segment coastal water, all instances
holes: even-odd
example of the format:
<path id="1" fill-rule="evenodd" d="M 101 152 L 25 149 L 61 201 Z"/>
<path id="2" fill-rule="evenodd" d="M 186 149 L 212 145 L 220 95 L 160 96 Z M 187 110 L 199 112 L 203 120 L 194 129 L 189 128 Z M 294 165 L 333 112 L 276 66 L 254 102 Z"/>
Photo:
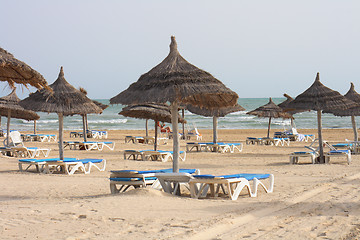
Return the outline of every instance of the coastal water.
<path id="1" fill-rule="evenodd" d="M 229 114 L 225 117 L 218 119 L 218 129 L 266 129 L 268 126 L 268 118 L 260 118 L 251 115 L 247 115 L 246 112 L 253 110 L 258 107 L 268 103 L 268 98 L 242 98 L 237 102 L 247 110 Z M 104 130 L 144 129 L 145 125 L 145 120 L 141 119 L 128 118 L 118 114 L 122 110 L 123 105 L 111 105 L 100 114 L 92 114 L 88 115 L 89 129 Z M 323 114 L 322 120 L 323 128 L 351 128 L 351 122 L 350 117 L 337 117 L 331 114 Z M 294 115 L 297 128 L 302 129 L 317 128 L 317 123 L 316 112 L 311 111 L 296 114 Z M 37 122 L 37 130 L 54 130 L 58 129 L 58 116 L 54 113 L 46 113 L 38 112 L 40 118 Z M 193 114 L 185 110 L 185 118 L 188 123 L 188 128 L 195 126 L 200 129 L 211 129 L 213 121 L 211 117 L 205 117 Z M 82 118 L 79 116 L 64 117 L 64 130 L 82 130 Z M 17 119 L 11 119 L 11 129 L 16 129 L 22 131 L 32 131 L 34 127 L 34 122 Z M 276 119 L 272 119 L 272 123 L 271 128 L 282 130 L 290 127 L 290 120 Z M 1 128 L 6 130 L 6 118 L 2 116 Z M 273 101 L 277 104 L 285 100 L 285 98 L 273 98 Z M 109 99 L 95 99 L 103 104 L 109 104 Z M 154 124 L 152 120 L 149 123 L 149 127 L 153 128 Z"/>

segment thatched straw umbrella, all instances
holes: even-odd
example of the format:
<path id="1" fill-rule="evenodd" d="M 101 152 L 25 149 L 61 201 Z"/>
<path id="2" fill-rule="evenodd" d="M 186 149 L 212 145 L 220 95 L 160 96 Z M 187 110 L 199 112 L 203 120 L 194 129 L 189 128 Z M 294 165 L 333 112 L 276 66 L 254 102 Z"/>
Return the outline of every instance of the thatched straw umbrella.
<path id="1" fill-rule="evenodd" d="M 289 103 L 293 101 L 294 99 L 290 96 L 288 94 L 284 93 L 283 96 L 286 97 L 286 100 L 279 104 L 278 103 L 279 108 L 280 106 L 284 111 L 288 109 L 288 107 Z M 293 109 L 295 110 L 286 111 L 292 115 L 293 115 L 297 113 L 308 111 L 310 110 L 297 110 Z M 291 118 L 291 126 L 294 127 L 295 127 L 294 120 L 295 119 Z"/>
<path id="2" fill-rule="evenodd" d="M 325 86 L 320 82 L 319 73 L 317 73 L 316 78 L 313 84 L 306 90 L 295 98 L 288 106 L 289 109 L 309 109 L 317 111 L 318 130 L 319 146 L 319 152 L 320 156 L 319 159 L 320 163 L 325 163 L 323 148 L 322 130 L 321 115 L 322 111 L 326 111 L 346 109 L 352 107 L 356 106 L 356 104 L 346 98 L 338 92 L 331 89 Z"/>
<path id="3" fill-rule="evenodd" d="M 293 118 L 291 114 L 286 112 L 280 107 L 275 104 L 272 100 L 273 99 L 269 98 L 269 102 L 266 104 L 254 110 L 247 113 L 247 114 L 252 115 L 256 115 L 254 116 L 265 118 L 269 118 L 267 137 L 268 139 L 270 135 L 271 119 L 274 118 L 285 118 L 283 119 Z"/>
<path id="4" fill-rule="evenodd" d="M 10 53 L 0 47 L 0 81 L 7 81 L 10 87 L 14 88 L 15 83 L 25 85 L 25 86 L 30 85 L 40 89 L 44 87 L 49 89 L 46 81 L 42 75 L 23 62 L 17 59 Z"/>
<path id="5" fill-rule="evenodd" d="M 196 105 L 202 107 L 206 107 L 211 109 L 221 107 L 226 107 L 235 105 L 239 96 L 223 84 L 209 73 L 196 67 L 185 60 L 180 54 L 177 49 L 177 44 L 173 35 L 171 38 L 170 51 L 169 55 L 158 65 L 140 77 L 137 82 L 130 85 L 129 88 L 109 100 L 111 104 L 122 104 L 126 105 L 152 102 L 155 103 L 163 103 L 170 102 L 171 104 L 173 135 L 173 151 L 174 155 L 173 168 L 174 173 L 179 171 L 178 159 L 180 150 L 178 131 L 178 108 L 180 103 Z"/>
<path id="6" fill-rule="evenodd" d="M 87 114 L 82 114 L 83 128 L 83 136 L 85 143 L 87 140 L 87 135 L 88 125 Z M 93 100 L 92 100 L 94 104 L 95 104 L 103 110 L 104 110 L 110 105 L 103 104 L 97 101 Z M 87 90 L 81 87 L 79 89 L 80 93 L 81 91 L 86 97 L 87 93 Z"/>
<path id="7" fill-rule="evenodd" d="M 189 104 L 186 107 L 187 110 L 195 114 L 200 115 L 207 117 L 213 117 L 213 143 L 217 143 L 217 121 L 218 117 L 225 117 L 227 114 L 240 111 L 244 111 L 245 109 L 237 103 L 235 106 L 216 109 L 211 110 L 204 108 L 200 108 Z"/>
<path id="8" fill-rule="evenodd" d="M 128 117 L 144 119 L 151 119 L 155 121 L 155 135 L 154 150 L 157 150 L 157 141 L 158 123 L 159 121 L 172 123 L 171 122 L 171 114 L 170 107 L 166 104 L 161 104 L 148 103 L 144 104 L 136 104 L 125 107 L 122 110 L 119 114 Z M 178 117 L 178 121 L 182 123 L 186 123 L 186 120 L 185 120 L 179 116 Z M 147 127 L 146 126 L 146 131 L 148 131 Z M 148 134 L 145 135 L 148 136 Z"/>
<path id="9" fill-rule="evenodd" d="M 355 116 L 360 116 L 360 94 L 355 91 L 353 82 L 352 82 L 349 90 L 344 96 L 348 99 L 356 103 L 358 105 L 357 106 L 350 108 L 342 110 L 338 110 L 324 111 L 325 112 L 334 114 L 336 116 L 351 116 L 352 125 L 354 134 L 354 141 L 358 141 L 358 134 L 356 125 Z"/>
<path id="10" fill-rule="evenodd" d="M 59 118 L 59 153 L 60 159 L 64 159 L 63 152 L 63 116 L 74 115 L 79 114 L 100 113 L 103 111 L 97 106 L 88 98 L 82 93 L 67 82 L 64 77 L 63 67 L 61 67 L 59 75 L 57 79 L 54 83 L 50 85 L 53 91 L 43 89 L 31 94 L 26 98 L 20 102 L 20 105 L 27 109 L 30 109 L 34 111 L 38 111 L 50 113 L 51 112 L 57 113 Z"/>
<path id="11" fill-rule="evenodd" d="M 7 135 L 6 142 L 5 146 L 9 144 L 10 122 L 11 117 L 13 118 L 22 119 L 30 121 L 31 120 L 36 120 L 40 118 L 39 115 L 34 112 L 33 111 L 24 109 L 23 107 L 19 105 L 20 99 L 17 97 L 16 92 L 16 88 L 14 88 L 10 94 L 6 96 L 0 98 L 0 115 L 3 116 L 7 116 Z"/>

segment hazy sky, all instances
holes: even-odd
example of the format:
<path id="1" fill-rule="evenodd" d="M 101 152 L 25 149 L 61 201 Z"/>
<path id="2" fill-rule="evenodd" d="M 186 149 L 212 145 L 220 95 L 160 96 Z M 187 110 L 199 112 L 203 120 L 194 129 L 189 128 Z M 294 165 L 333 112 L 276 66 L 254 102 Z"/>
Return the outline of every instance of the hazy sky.
<path id="1" fill-rule="evenodd" d="M 304 0 L 300 1 L 282 0 L 225 1 L 199 0 L 131 0 L 127 1 L 117 0 L 63 0 L 59 1 L 39 0 L 0 0 L 0 46 L 41 73 L 51 85 L 56 79 L 61 65 L 63 66 L 66 80 L 75 87 L 85 87 L 90 98 L 111 98 L 127 88 L 132 83 L 162 61 L 169 53 L 170 35 L 175 35 L 180 53 L 187 61 L 200 68 L 209 72 L 242 97 L 281 97 L 284 92 L 295 96 L 307 89 L 315 79 L 316 72 L 320 72 L 320 79 L 327 86 L 344 94 L 350 88 L 350 82 L 354 82 L 356 88 L 360 93 L 360 0 Z M 0 83 L 1 97 L 11 92 L 5 83 Z M 18 92 L 19 97 L 26 97 L 30 91 Z"/>

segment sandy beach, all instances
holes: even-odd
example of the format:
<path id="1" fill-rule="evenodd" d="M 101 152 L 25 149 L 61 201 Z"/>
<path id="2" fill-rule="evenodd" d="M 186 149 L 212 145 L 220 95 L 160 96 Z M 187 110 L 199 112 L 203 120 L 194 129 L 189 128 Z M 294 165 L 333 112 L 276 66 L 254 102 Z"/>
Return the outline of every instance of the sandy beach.
<path id="1" fill-rule="evenodd" d="M 173 167 L 171 162 L 165 162 L 124 160 L 122 150 L 127 149 L 151 149 L 151 145 L 124 143 L 124 136 L 129 135 L 144 135 L 144 131 L 110 131 L 108 140 L 116 142 L 115 150 L 91 151 L 65 150 L 65 157 L 92 158 L 103 158 L 107 160 L 106 172 L 93 171 L 89 175 L 82 174 L 67 175 L 57 174 L 41 174 L 33 172 L 19 172 L 17 163 L 18 159 L 2 156 L 0 168 L 1 191 L 0 196 L 0 239 L 188 239 L 358 239 L 360 230 L 360 190 L 359 186 L 360 172 L 359 155 L 352 155 L 352 162 L 349 166 L 344 157 L 332 158 L 330 164 L 312 165 L 309 159 L 304 158 L 299 165 L 289 165 L 289 153 L 296 151 L 303 151 L 307 142 L 291 142 L 290 146 L 268 146 L 246 145 L 245 140 L 247 136 L 264 137 L 267 130 L 240 129 L 242 130 L 218 130 L 219 141 L 236 142 L 244 142 L 244 148 L 241 153 L 225 154 L 208 152 L 188 153 L 185 162 L 180 162 L 180 168 L 199 168 L 203 174 L 212 174 L 217 175 L 239 173 L 272 173 L 275 177 L 274 193 L 265 193 L 261 188 L 257 197 L 251 199 L 244 190 L 235 202 L 223 197 L 200 199 L 191 199 L 188 193 L 179 198 L 151 188 L 138 189 L 115 195 L 110 194 L 109 183 L 109 171 L 125 169 L 147 170 Z M 323 135 L 331 144 L 353 138 L 352 129 L 324 129 Z M 50 157 L 58 157 L 58 147 L 56 143 L 26 142 L 26 146 L 42 146 L 51 148 Z M 211 130 L 201 130 L 203 141 L 212 141 Z M 318 134 L 316 129 L 297 129 L 302 134 Z M 164 150 L 172 150 L 172 142 L 168 140 L 168 144 L 158 146 Z M 181 150 L 185 150 L 186 141 L 181 140 Z M 70 140 L 68 130 L 64 135 L 66 140 Z M 56 131 L 44 132 L 39 133 L 57 133 Z"/>

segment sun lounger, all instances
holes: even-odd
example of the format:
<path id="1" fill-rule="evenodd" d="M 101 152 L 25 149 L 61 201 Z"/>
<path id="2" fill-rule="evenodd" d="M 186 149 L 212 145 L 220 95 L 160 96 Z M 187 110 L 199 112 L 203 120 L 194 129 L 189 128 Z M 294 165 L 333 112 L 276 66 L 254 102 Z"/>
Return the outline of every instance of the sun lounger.
<path id="1" fill-rule="evenodd" d="M 110 189 L 112 194 L 118 193 L 120 192 L 124 192 L 131 187 L 135 187 L 134 188 L 151 186 L 152 188 L 161 189 L 160 183 L 154 174 L 161 173 L 171 173 L 173 169 L 162 169 L 160 170 L 150 170 L 146 171 L 128 170 L 111 171 L 110 180 Z M 197 169 L 180 169 L 179 172 L 185 172 L 191 174 L 197 172 Z M 121 185 L 118 188 L 117 185 Z"/>
<path id="2" fill-rule="evenodd" d="M 178 193 L 181 195 L 180 186 L 184 186 L 190 191 L 189 183 L 190 179 L 191 179 L 195 178 L 191 175 L 194 174 L 200 174 L 200 172 L 198 169 L 194 172 L 188 172 L 184 171 L 177 173 L 156 173 L 155 175 L 158 179 L 165 193 L 166 192 L 174 195 Z"/>
<path id="3" fill-rule="evenodd" d="M 261 142 L 261 138 L 249 137 L 247 137 L 246 142 L 247 145 L 251 144 L 253 145 L 262 143 Z"/>
<path id="4" fill-rule="evenodd" d="M 290 164 L 295 164 L 299 163 L 299 158 L 302 157 L 310 157 L 312 164 L 315 164 L 316 157 L 319 155 L 315 152 L 311 151 L 304 151 L 302 152 L 294 152 L 289 156 L 290 158 Z"/>
<path id="5" fill-rule="evenodd" d="M 104 159 L 79 159 L 75 160 L 71 159 L 57 160 L 48 160 L 46 159 L 44 173 L 51 173 L 58 172 L 67 173 L 65 174 L 71 175 L 78 171 L 83 173 L 88 174 L 91 172 L 91 168 L 94 167 L 100 171 L 104 171 L 106 166 L 106 160 Z"/>
<path id="6" fill-rule="evenodd" d="M 139 150 L 141 151 L 135 150 L 124 150 L 124 159 L 126 159 L 141 160 L 145 161 L 150 160 L 156 161 L 159 160 L 163 162 L 166 162 L 173 159 L 173 153 L 172 151 L 168 151 L 158 150 L 157 151 L 153 150 Z M 182 151 L 180 151 L 180 155 L 179 156 L 180 160 L 185 161 L 186 159 L 186 152 Z"/>
<path id="7" fill-rule="evenodd" d="M 192 142 L 188 142 L 186 145 L 186 152 L 190 152 L 194 150 L 196 150 L 196 152 L 207 151 L 207 143 L 202 143 Z"/>
<path id="8" fill-rule="evenodd" d="M 129 143 L 131 142 L 135 144 L 140 143 L 144 143 L 145 139 L 144 141 L 144 137 L 138 136 L 126 136 L 125 139 L 125 143 Z"/>
<path id="9" fill-rule="evenodd" d="M 13 156 L 18 157 L 27 157 L 32 158 L 39 157 L 41 153 L 44 157 L 48 157 L 49 154 L 51 150 L 52 149 L 34 147 L 16 146 L 18 147 L 12 147 L 9 149 L 13 152 Z"/>
<path id="10" fill-rule="evenodd" d="M 257 197 L 258 185 L 262 186 L 265 191 L 269 193 L 273 192 L 274 180 L 274 176 L 271 174 L 249 174 L 245 174 L 223 175 L 219 176 L 209 175 L 194 175 L 194 179 L 189 180 L 190 189 L 192 198 L 198 198 L 210 189 L 212 198 L 217 196 L 222 188 L 223 193 L 229 196 L 229 199 L 236 200 L 244 187 L 246 187 L 248 191 L 250 197 Z M 267 188 L 261 180 L 266 180 L 264 179 L 269 179 L 269 185 Z M 251 189 L 249 181 L 253 181 L 253 191 Z M 196 186 L 200 183 L 200 187 Z"/>
<path id="11" fill-rule="evenodd" d="M 352 163 L 351 162 L 351 151 L 349 150 L 331 150 L 325 154 L 325 163 L 329 163 L 330 162 L 330 158 L 334 157 L 345 156 L 348 164 Z"/>
<path id="12" fill-rule="evenodd" d="M 49 158 L 47 159 L 20 159 L 18 164 L 20 172 L 21 171 L 26 171 L 32 166 L 35 166 L 37 172 L 43 172 L 45 167 L 46 161 L 58 161 L 61 159 L 57 158 Z M 74 161 L 78 160 L 75 158 L 65 158 L 65 160 Z M 23 170 L 23 165 L 27 165 L 27 167 Z"/>

